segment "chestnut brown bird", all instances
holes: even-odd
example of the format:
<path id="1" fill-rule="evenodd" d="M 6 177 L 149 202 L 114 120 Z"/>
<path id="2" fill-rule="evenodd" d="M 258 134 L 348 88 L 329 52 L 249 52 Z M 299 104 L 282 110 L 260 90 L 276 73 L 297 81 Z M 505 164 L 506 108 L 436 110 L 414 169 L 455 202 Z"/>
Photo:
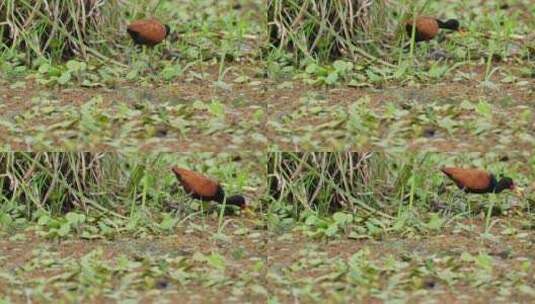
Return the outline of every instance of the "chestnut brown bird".
<path id="1" fill-rule="evenodd" d="M 222 204 L 226 198 L 226 204 L 238 206 L 242 209 L 247 207 L 244 196 L 237 195 L 226 197 L 224 191 L 220 184 L 214 180 L 193 171 L 175 166 L 172 169 L 178 180 L 187 193 L 192 197 L 204 201 L 214 201 Z"/>
<path id="2" fill-rule="evenodd" d="M 449 177 L 459 188 L 467 193 L 476 193 L 480 194 L 485 193 L 499 193 L 505 190 L 511 190 L 516 191 L 514 181 L 509 177 L 503 177 L 498 181 L 494 175 L 483 170 L 473 168 L 469 169 L 452 167 L 444 167 L 440 170 Z"/>
<path id="3" fill-rule="evenodd" d="M 412 37 L 413 23 L 416 27 L 415 34 L 415 42 L 426 41 L 433 39 L 438 33 L 440 29 L 448 29 L 454 31 L 458 31 L 460 25 L 458 20 L 454 19 L 450 19 L 444 22 L 436 18 L 421 16 L 423 17 L 418 17 L 414 20 L 412 19 L 405 21 L 405 27 L 409 37 Z"/>
<path id="4" fill-rule="evenodd" d="M 135 44 L 141 45 L 154 46 L 158 44 L 164 40 L 168 36 L 170 32 L 170 27 L 167 25 L 162 23 L 155 19 L 145 19 L 141 20 L 136 20 L 127 26 L 127 31 L 133 40 Z"/>

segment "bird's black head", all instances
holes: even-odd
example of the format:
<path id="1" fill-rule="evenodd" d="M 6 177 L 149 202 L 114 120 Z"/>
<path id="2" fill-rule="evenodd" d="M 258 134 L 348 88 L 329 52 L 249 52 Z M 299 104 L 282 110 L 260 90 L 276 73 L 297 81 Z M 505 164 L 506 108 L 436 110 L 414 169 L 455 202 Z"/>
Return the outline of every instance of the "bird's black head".
<path id="1" fill-rule="evenodd" d="M 241 195 L 235 195 L 226 198 L 226 203 L 230 205 L 234 205 L 239 207 L 241 208 L 245 208 L 246 206 L 246 202 L 245 198 Z"/>
<path id="2" fill-rule="evenodd" d="M 166 38 L 170 35 L 171 31 L 169 25 L 165 24 L 164 25 L 164 26 L 166 30 L 166 34 L 165 36 Z"/>
<path id="3" fill-rule="evenodd" d="M 449 29 L 454 31 L 458 31 L 460 27 L 460 24 L 458 20 L 456 19 L 449 19 L 441 25 L 442 28 Z"/>
<path id="4" fill-rule="evenodd" d="M 497 183 L 495 188 L 495 192 L 498 193 L 508 189 L 509 190 L 513 190 L 515 189 L 515 185 L 513 179 L 509 177 L 502 177 Z"/>

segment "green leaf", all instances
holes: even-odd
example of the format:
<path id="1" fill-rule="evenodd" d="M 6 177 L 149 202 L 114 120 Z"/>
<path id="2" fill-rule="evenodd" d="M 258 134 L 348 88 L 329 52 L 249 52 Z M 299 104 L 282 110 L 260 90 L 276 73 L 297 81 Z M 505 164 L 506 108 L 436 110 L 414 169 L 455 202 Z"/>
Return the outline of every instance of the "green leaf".
<path id="1" fill-rule="evenodd" d="M 206 104 L 203 102 L 199 100 L 197 100 L 193 102 L 192 105 L 193 108 L 199 110 L 203 110 L 208 108 Z"/>
<path id="2" fill-rule="evenodd" d="M 432 213 L 429 221 L 426 225 L 428 229 L 438 231 L 436 230 L 441 230 L 439 229 L 443 227 L 442 226 L 445 220 L 441 218 L 440 217 L 437 213 Z"/>
<path id="3" fill-rule="evenodd" d="M 440 78 L 447 72 L 448 68 L 448 66 L 446 65 L 433 65 L 430 69 L 428 73 L 431 78 L 436 78 L 434 79 Z"/>
<path id="4" fill-rule="evenodd" d="M 328 74 L 328 75 L 325 79 L 325 83 L 331 85 L 336 84 L 336 83 L 338 80 L 338 74 L 336 72 L 332 72 Z"/>
<path id="5" fill-rule="evenodd" d="M 245 75 L 241 75 L 243 76 L 239 76 L 233 80 L 233 82 L 238 83 L 247 83 L 245 82 L 249 81 L 249 77 Z"/>
<path id="6" fill-rule="evenodd" d="M 126 75 L 126 79 L 129 80 L 133 80 L 137 78 L 139 73 L 138 72 L 136 69 L 133 69 L 129 71 Z"/>
<path id="7" fill-rule="evenodd" d="M 81 63 L 75 60 L 69 60 L 66 65 L 68 70 L 70 71 L 74 71 L 75 72 L 81 70 Z"/>
<path id="8" fill-rule="evenodd" d="M 175 217 L 169 214 L 165 214 L 162 220 L 159 225 L 159 228 L 163 230 L 169 231 L 173 229 L 178 221 L 179 220 Z"/>
<path id="9" fill-rule="evenodd" d="M 488 119 L 492 117 L 492 105 L 485 101 L 480 101 L 476 106 L 475 108 L 477 113 L 481 114 L 483 116 Z"/>
<path id="10" fill-rule="evenodd" d="M 333 214 L 333 218 L 335 222 L 339 225 L 347 225 L 353 222 L 353 215 L 349 214 L 350 213 L 337 212 Z"/>
<path id="11" fill-rule="evenodd" d="M 51 218 L 46 214 L 41 215 L 38 219 L 38 224 L 41 225 L 46 225 L 50 222 Z"/>
<path id="12" fill-rule="evenodd" d="M 249 233 L 249 229 L 245 227 L 241 228 L 239 228 L 234 231 L 233 234 L 236 235 L 245 235 Z"/>
<path id="13" fill-rule="evenodd" d="M 253 119 L 256 121 L 261 121 L 265 115 L 264 110 L 262 109 L 257 109 L 253 114 Z"/>
<path id="14" fill-rule="evenodd" d="M 206 257 L 206 262 L 211 266 L 218 269 L 223 270 L 224 270 L 226 266 L 224 257 L 216 253 L 212 253 L 211 255 L 207 256 Z"/>
<path id="15" fill-rule="evenodd" d="M 85 222 L 86 218 L 84 214 L 81 214 L 73 212 L 70 212 L 66 214 L 66 218 L 68 222 L 72 225 L 79 225 Z"/>
<path id="16" fill-rule="evenodd" d="M 334 224 L 330 224 L 325 231 L 325 235 L 328 237 L 332 237 L 336 236 L 336 235 L 338 231 L 338 225 Z"/>
<path id="17" fill-rule="evenodd" d="M 310 215 L 306 218 L 305 223 L 305 224 L 309 226 L 313 226 L 317 225 L 320 221 L 318 217 L 314 215 Z"/>
<path id="18" fill-rule="evenodd" d="M 57 231 L 58 235 L 61 237 L 67 236 L 70 232 L 71 231 L 71 227 L 70 223 L 66 222 L 66 223 L 61 224 L 60 228 Z"/>
<path id="19" fill-rule="evenodd" d="M 472 256 L 469 252 L 463 251 L 465 252 L 462 252 L 460 257 L 462 261 L 468 262 L 472 262 L 474 259 L 473 254 Z"/>
<path id="20" fill-rule="evenodd" d="M 225 109 L 223 104 L 221 102 L 214 100 L 208 107 L 208 111 L 212 114 L 217 117 L 223 117 L 225 113 Z"/>
<path id="21" fill-rule="evenodd" d="M 491 256 L 482 253 L 475 257 L 475 264 L 488 271 L 491 271 L 493 267 L 493 259 Z"/>
<path id="22" fill-rule="evenodd" d="M 448 116 L 447 116 L 438 120 L 437 122 L 439 126 L 440 127 L 446 130 L 450 133 L 454 133 L 453 132 L 458 123 L 457 121 Z"/>
<path id="23" fill-rule="evenodd" d="M 338 74 L 343 75 L 345 75 L 352 70 L 354 66 L 352 62 L 344 61 L 340 60 L 336 60 L 333 64 L 333 66 Z"/>
<path id="24" fill-rule="evenodd" d="M 460 107 L 463 109 L 469 110 L 473 110 L 475 108 L 473 104 L 469 101 L 465 99 L 461 102 Z"/>
<path id="25" fill-rule="evenodd" d="M 57 80 L 58 84 L 63 85 L 67 84 L 71 79 L 71 72 L 69 71 L 65 71 L 67 72 L 62 73 L 60 77 Z"/>
<path id="26" fill-rule="evenodd" d="M 161 72 L 161 76 L 165 79 L 163 80 L 169 81 L 181 75 L 182 73 L 182 69 L 180 65 L 177 64 L 172 66 L 166 66 Z"/>
<path id="27" fill-rule="evenodd" d="M 52 66 L 48 63 L 44 63 L 39 66 L 38 71 L 39 73 L 44 74 L 48 73 L 51 67 Z"/>
<path id="28" fill-rule="evenodd" d="M 305 73 L 311 74 L 315 74 L 320 68 L 317 64 L 313 63 L 312 63 L 308 65 L 305 70 L 307 72 Z"/>
<path id="29" fill-rule="evenodd" d="M 6 227 L 10 225 L 13 221 L 13 220 L 9 214 L 5 213 L 0 213 L 0 226 L 2 226 Z"/>

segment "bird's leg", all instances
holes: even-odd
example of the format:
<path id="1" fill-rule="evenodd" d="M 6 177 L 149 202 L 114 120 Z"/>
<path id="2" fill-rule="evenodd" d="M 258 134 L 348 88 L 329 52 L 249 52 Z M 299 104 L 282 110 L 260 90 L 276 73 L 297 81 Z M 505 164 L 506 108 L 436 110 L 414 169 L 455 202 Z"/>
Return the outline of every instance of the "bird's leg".
<path id="1" fill-rule="evenodd" d="M 170 210 L 174 211 L 177 214 L 182 214 L 186 212 L 186 209 L 184 204 L 178 203 L 168 203 L 166 204 L 169 209 Z"/>
<path id="2" fill-rule="evenodd" d="M 155 63 L 153 62 L 156 57 L 155 54 L 157 52 L 157 48 L 155 47 L 153 47 L 149 52 L 148 57 L 148 61 L 149 70 L 151 71 L 151 75 L 152 74 L 156 72 L 158 67 L 158 63 Z"/>
<path id="3" fill-rule="evenodd" d="M 146 63 L 148 65 L 144 68 L 148 68 L 149 71 L 151 71 L 151 66 L 150 59 L 148 57 L 149 55 L 147 54 L 151 52 L 147 49 L 147 46 L 143 45 L 143 59 Z M 149 59 L 147 63 L 145 60 Z"/>
<path id="4" fill-rule="evenodd" d="M 492 196 L 488 208 L 485 219 L 485 233 L 489 233 L 488 232 L 491 227 L 491 218 L 494 205 L 495 194 L 491 194 Z"/>
<path id="5" fill-rule="evenodd" d="M 151 74 L 154 73 L 155 69 L 154 68 L 153 62 L 152 62 L 154 57 L 155 47 L 154 47 L 147 51 L 148 52 L 147 56 L 148 62 L 148 67 Z"/>
<path id="6" fill-rule="evenodd" d="M 134 52 L 131 52 L 128 57 L 129 59 L 128 65 L 131 69 L 133 64 L 136 60 L 137 58 L 137 46 L 134 44 L 133 46 Z"/>
<path id="7" fill-rule="evenodd" d="M 411 62 L 414 55 L 414 51 L 416 42 L 416 16 L 415 14 L 412 21 L 411 32 L 411 34 L 409 48 L 409 52 L 411 60 Z"/>
<path id="8" fill-rule="evenodd" d="M 152 63 L 151 65 L 152 58 L 152 54 L 153 50 L 149 47 L 145 45 L 141 45 L 141 52 L 139 55 L 140 64 L 138 65 L 139 71 L 141 75 L 146 75 L 147 73 L 151 73 L 153 72 Z"/>

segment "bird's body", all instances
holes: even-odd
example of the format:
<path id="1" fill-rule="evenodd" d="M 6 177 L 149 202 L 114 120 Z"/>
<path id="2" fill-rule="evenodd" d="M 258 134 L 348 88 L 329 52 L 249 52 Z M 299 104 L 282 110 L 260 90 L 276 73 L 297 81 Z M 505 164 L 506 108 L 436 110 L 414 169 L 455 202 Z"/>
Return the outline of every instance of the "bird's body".
<path id="1" fill-rule="evenodd" d="M 454 19 L 447 20 L 445 23 L 440 20 L 432 17 L 421 16 L 423 17 L 419 17 L 405 21 L 405 27 L 408 34 L 411 38 L 413 29 L 413 25 L 415 25 L 415 42 L 426 41 L 433 39 L 438 33 L 440 29 L 449 29 L 455 31 L 459 30 L 459 22 Z"/>
<path id="2" fill-rule="evenodd" d="M 217 182 L 207 177 L 193 171 L 177 167 L 173 167 L 173 171 L 186 192 L 196 199 L 207 201 L 220 201 L 223 199 L 224 195 L 222 188 Z"/>
<path id="3" fill-rule="evenodd" d="M 513 180 L 508 177 L 504 177 L 498 181 L 494 175 L 483 170 L 471 168 L 471 169 L 451 167 L 445 167 L 440 170 L 445 174 L 462 190 L 468 193 L 499 193 L 507 189 L 514 190 L 515 186 Z"/>
<path id="4" fill-rule="evenodd" d="M 196 172 L 186 169 L 178 167 L 173 167 L 172 170 L 175 174 L 178 180 L 188 194 L 193 198 L 205 201 L 214 201 L 222 204 L 225 200 L 225 194 L 223 189 L 218 182 Z M 243 208 L 246 206 L 244 196 L 237 195 L 226 198 L 226 204 L 235 205 Z"/>
<path id="5" fill-rule="evenodd" d="M 170 31 L 169 26 L 163 24 L 157 20 L 153 19 L 145 19 L 143 20 L 136 20 L 129 24 L 127 28 L 127 31 L 133 40 L 135 44 L 141 45 L 154 46 L 158 44 L 164 40 L 168 36 Z"/>

